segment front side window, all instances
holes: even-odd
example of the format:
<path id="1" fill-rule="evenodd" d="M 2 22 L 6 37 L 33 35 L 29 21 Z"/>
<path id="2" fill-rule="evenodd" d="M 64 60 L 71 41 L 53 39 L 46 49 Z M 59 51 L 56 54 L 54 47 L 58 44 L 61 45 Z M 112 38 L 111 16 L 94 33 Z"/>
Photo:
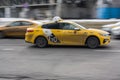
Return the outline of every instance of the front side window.
<path id="1" fill-rule="evenodd" d="M 68 23 L 61 23 L 60 25 L 63 30 L 73 30 L 77 27 L 73 25 Z"/>
<path id="2" fill-rule="evenodd" d="M 42 26 L 42 28 L 51 29 L 60 29 L 59 23 L 52 23 L 50 24 L 46 24 Z"/>

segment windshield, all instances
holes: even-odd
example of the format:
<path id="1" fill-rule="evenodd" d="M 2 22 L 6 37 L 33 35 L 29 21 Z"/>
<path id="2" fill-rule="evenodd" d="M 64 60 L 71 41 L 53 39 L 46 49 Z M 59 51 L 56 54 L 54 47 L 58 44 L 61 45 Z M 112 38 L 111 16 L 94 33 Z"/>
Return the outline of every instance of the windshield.
<path id="1" fill-rule="evenodd" d="M 74 22 L 73 25 L 80 27 L 82 29 L 86 29 L 86 28 L 79 24 Z"/>

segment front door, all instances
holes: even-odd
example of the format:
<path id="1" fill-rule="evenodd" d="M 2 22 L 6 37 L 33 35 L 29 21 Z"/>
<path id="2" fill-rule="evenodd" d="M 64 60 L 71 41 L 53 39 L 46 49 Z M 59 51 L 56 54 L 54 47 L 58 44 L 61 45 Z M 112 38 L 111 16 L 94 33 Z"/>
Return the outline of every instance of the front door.
<path id="1" fill-rule="evenodd" d="M 74 29 L 78 27 L 74 25 L 69 23 L 62 23 L 59 25 L 63 28 L 62 33 L 62 39 L 65 45 L 81 45 L 82 43 L 82 38 L 81 40 L 82 36 L 82 32 L 83 34 L 82 30 L 76 30 Z"/>

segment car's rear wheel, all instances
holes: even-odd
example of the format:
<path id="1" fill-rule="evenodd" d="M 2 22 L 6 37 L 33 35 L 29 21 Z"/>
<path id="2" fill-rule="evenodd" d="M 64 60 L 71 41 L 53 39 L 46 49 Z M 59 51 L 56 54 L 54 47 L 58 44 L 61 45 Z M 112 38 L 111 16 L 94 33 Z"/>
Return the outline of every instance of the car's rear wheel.
<path id="1" fill-rule="evenodd" d="M 4 33 L 2 32 L 0 32 L 0 39 L 3 38 L 4 38 Z"/>
<path id="2" fill-rule="evenodd" d="M 48 44 L 47 39 L 43 37 L 37 37 L 36 41 L 35 39 L 35 45 L 36 43 L 37 47 L 42 48 L 46 47 Z"/>
<path id="3" fill-rule="evenodd" d="M 97 48 L 99 45 L 99 41 L 97 37 L 90 37 L 88 38 L 86 43 L 89 48 Z"/>

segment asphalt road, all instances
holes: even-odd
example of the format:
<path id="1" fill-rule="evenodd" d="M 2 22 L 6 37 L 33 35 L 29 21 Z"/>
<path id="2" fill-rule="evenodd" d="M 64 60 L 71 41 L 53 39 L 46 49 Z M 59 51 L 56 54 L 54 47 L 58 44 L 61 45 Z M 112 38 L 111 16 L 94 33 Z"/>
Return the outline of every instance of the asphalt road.
<path id="1" fill-rule="evenodd" d="M 35 46 L 24 42 L 24 39 L 10 39 L 6 38 L 8 39 L 0 39 L 0 80 L 120 80 L 120 48 L 119 43 L 120 45 L 120 40 L 118 40 L 112 39 L 110 44 L 107 46 L 100 47 L 96 49 L 90 49 L 86 47 L 64 46 L 50 46 L 47 48 L 38 48 Z"/>

